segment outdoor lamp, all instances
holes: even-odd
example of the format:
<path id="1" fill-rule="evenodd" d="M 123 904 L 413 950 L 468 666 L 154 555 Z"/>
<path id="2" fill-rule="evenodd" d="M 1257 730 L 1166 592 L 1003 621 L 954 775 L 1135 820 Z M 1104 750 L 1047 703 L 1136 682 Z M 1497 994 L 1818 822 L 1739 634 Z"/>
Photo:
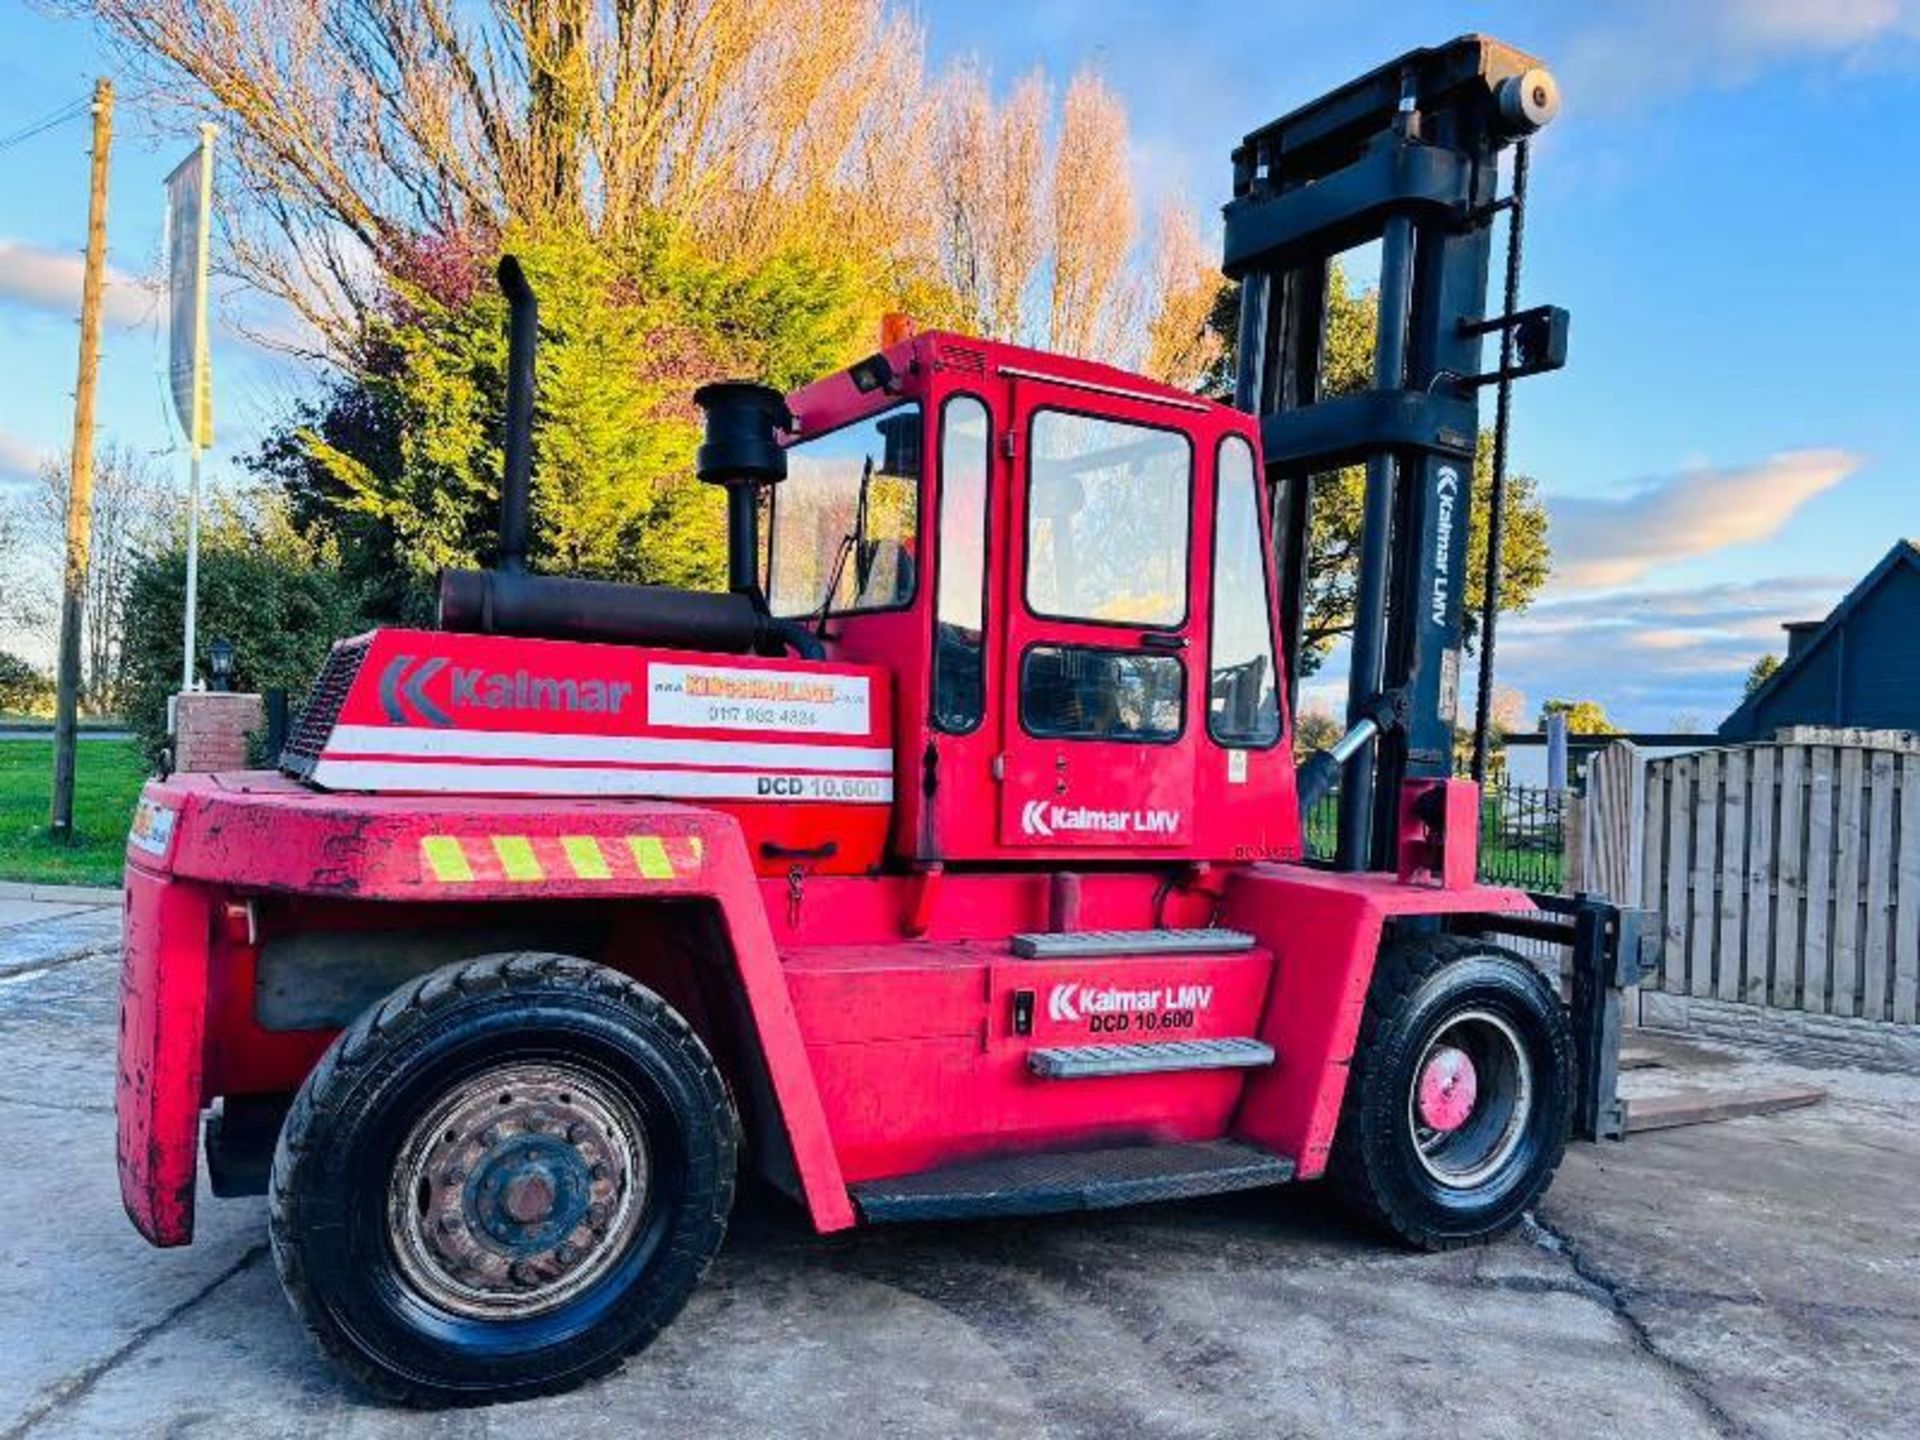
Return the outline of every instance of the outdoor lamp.
<path id="1" fill-rule="evenodd" d="M 208 661 L 210 676 L 210 689 L 217 692 L 227 692 L 230 688 L 234 651 L 232 643 L 223 637 L 210 640 Z"/>

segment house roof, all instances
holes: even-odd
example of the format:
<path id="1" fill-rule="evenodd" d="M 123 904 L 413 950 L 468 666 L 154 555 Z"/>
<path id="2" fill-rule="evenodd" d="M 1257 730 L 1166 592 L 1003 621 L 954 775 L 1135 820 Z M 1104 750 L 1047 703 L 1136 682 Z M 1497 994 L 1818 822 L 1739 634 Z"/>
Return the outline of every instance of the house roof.
<path id="1" fill-rule="evenodd" d="M 1754 730 L 1757 713 L 1773 693 L 1782 687 L 1839 633 L 1855 610 L 1904 565 L 1920 571 L 1920 541 L 1904 539 L 1897 541 L 1880 562 L 1843 597 L 1816 630 L 1801 643 L 1796 651 L 1787 659 L 1721 723 L 1717 732 L 1722 735 L 1745 735 Z"/>

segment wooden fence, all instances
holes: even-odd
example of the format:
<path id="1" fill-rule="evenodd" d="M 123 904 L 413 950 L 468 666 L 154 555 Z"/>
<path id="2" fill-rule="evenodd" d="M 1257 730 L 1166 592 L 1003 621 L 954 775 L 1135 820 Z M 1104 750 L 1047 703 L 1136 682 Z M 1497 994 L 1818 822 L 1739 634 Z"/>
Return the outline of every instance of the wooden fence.
<path id="1" fill-rule="evenodd" d="M 1583 886 L 1631 900 L 1659 913 L 1665 936 L 1660 988 L 1677 995 L 1912 1025 L 1920 1008 L 1920 743 L 1913 738 L 1830 732 L 1785 732 L 1775 741 L 1648 759 L 1626 745 L 1611 747 L 1591 762 L 1575 866 Z"/>

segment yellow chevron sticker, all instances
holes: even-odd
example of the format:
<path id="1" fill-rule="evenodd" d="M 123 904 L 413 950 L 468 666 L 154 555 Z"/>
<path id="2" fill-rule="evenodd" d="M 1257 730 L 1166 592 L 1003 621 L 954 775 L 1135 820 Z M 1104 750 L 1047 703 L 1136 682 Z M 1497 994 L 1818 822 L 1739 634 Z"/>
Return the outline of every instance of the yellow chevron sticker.
<path id="1" fill-rule="evenodd" d="M 422 838 L 420 845 L 422 857 L 435 879 L 443 883 L 471 882 L 475 877 L 458 838 L 449 836 L 428 836 Z"/>
<path id="2" fill-rule="evenodd" d="M 512 836 L 495 836 L 491 842 L 507 879 L 524 882 L 541 881 L 544 877 L 544 873 L 530 841 L 526 837 Z"/>
<path id="3" fill-rule="evenodd" d="M 560 841 L 567 860 L 577 878 L 585 880 L 605 880 L 611 878 L 611 870 L 597 840 L 593 837 L 563 836 Z"/>
<path id="4" fill-rule="evenodd" d="M 652 880 L 670 880 L 674 878 L 674 871 L 663 842 L 656 836 L 628 836 L 628 844 L 635 862 L 644 878 Z"/>
<path id="5" fill-rule="evenodd" d="M 612 881 L 620 879 L 614 868 L 622 842 L 641 878 L 654 881 L 674 880 L 680 872 L 664 838 L 652 835 L 630 835 L 620 838 L 573 835 L 540 840 L 548 855 L 545 864 L 531 837 L 508 835 L 462 837 L 438 835 L 422 837 L 419 844 L 424 876 L 442 884 L 463 884 L 477 881 L 476 864 L 488 878 L 503 878 L 512 882 L 531 883 L 545 881 L 549 867 L 558 875 L 586 881 Z M 674 843 L 685 845 L 684 863 L 696 870 L 703 861 L 704 848 L 699 837 L 689 836 Z"/>

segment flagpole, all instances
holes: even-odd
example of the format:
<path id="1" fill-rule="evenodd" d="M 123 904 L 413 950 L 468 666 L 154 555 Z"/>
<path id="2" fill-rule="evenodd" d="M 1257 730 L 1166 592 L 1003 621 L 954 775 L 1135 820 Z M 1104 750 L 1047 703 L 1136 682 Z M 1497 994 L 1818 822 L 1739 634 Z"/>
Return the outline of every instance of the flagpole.
<path id="1" fill-rule="evenodd" d="M 201 451 L 197 441 L 190 447 L 190 473 L 188 503 L 183 653 L 182 693 L 192 693 L 195 682 L 195 654 L 197 619 L 197 593 L 201 472 Z"/>
<path id="2" fill-rule="evenodd" d="M 211 407 L 208 344 L 207 294 L 212 193 L 212 148 L 216 127 L 210 123 L 201 124 L 199 203 L 197 221 L 192 397 L 189 430 L 190 463 L 183 635 L 182 693 L 190 693 L 195 689 L 198 575 L 202 452 L 211 435 Z"/>

